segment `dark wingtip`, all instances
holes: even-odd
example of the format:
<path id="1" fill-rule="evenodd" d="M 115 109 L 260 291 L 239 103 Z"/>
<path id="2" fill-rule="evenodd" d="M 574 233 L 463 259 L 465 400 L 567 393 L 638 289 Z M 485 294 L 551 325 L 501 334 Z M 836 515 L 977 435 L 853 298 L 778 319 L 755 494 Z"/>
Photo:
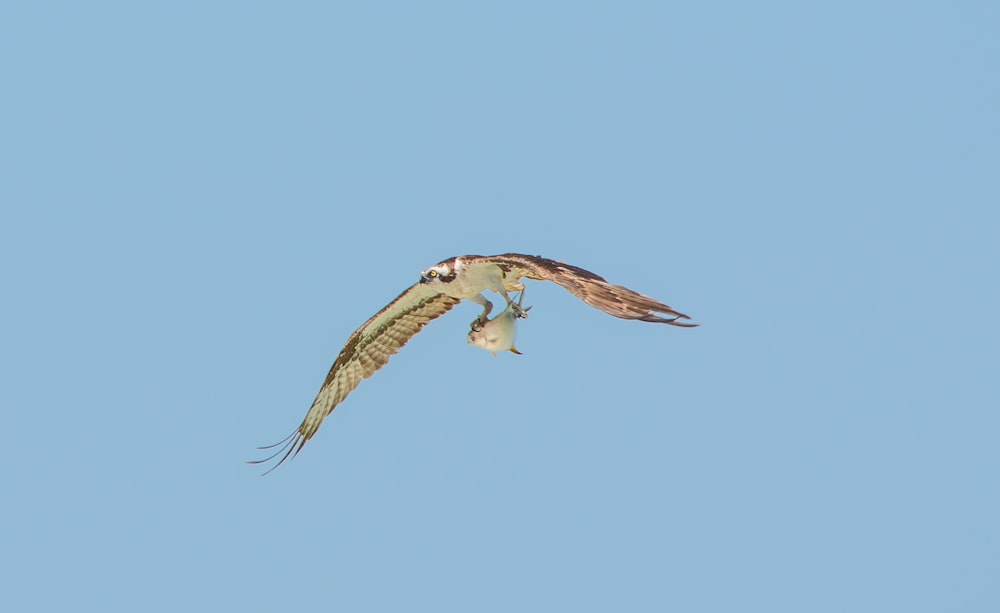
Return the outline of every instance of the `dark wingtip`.
<path id="1" fill-rule="evenodd" d="M 651 313 L 649 313 L 644 316 L 637 318 L 637 320 L 655 323 L 662 323 L 679 327 L 693 328 L 701 326 L 700 324 L 689 322 L 680 321 L 678 320 L 685 319 L 691 320 L 689 316 L 683 314 L 679 314 L 671 318 L 665 318 Z"/>
<path id="2" fill-rule="evenodd" d="M 683 314 L 679 314 L 678 316 L 665 323 L 679 327 L 683 327 L 690 328 L 699 327 L 701 324 L 690 322 L 691 321 L 685 322 L 679 321 L 677 320 L 684 319 L 688 320 L 692 319 L 688 316 Z"/>
<path id="3" fill-rule="evenodd" d="M 254 465 L 260 465 L 269 462 L 281 454 L 282 458 L 273 466 L 261 474 L 261 476 L 266 476 L 277 468 L 290 458 L 294 458 L 301 449 L 305 441 L 297 429 L 289 435 L 277 443 L 270 445 L 256 448 L 259 450 L 264 450 L 277 449 L 274 453 L 263 459 L 246 461 L 247 464 Z"/>

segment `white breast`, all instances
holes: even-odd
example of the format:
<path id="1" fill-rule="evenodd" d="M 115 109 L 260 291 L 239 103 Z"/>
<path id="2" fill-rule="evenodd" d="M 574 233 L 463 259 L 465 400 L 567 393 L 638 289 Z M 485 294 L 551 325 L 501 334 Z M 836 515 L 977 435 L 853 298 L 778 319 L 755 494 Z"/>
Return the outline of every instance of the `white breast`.
<path id="1" fill-rule="evenodd" d="M 463 293 L 469 296 L 473 296 L 487 290 L 502 293 L 504 289 L 501 269 L 496 265 L 484 263 L 467 264 L 459 257 L 455 264 L 456 278 L 454 282 L 458 283 Z"/>

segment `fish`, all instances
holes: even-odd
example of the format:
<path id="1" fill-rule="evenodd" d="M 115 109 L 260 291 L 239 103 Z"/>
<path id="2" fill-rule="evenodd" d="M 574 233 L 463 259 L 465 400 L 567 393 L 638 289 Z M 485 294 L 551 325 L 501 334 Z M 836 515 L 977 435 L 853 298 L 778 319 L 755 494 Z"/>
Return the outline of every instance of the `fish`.
<path id="1" fill-rule="evenodd" d="M 517 319 L 526 317 L 526 312 L 532 307 L 521 308 L 525 292 L 522 290 L 517 302 L 517 310 L 512 302 L 498 315 L 482 324 L 474 322 L 467 337 L 467 343 L 491 352 L 496 356 L 498 352 L 509 351 L 517 355 L 523 355 L 514 345 L 516 333 Z"/>

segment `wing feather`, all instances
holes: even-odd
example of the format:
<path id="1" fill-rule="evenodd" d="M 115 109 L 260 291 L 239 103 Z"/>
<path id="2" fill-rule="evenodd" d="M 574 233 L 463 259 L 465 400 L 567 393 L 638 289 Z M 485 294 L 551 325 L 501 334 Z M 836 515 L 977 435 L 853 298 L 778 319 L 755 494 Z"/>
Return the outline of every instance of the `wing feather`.
<path id="1" fill-rule="evenodd" d="M 250 462 L 254 464 L 265 463 L 281 455 L 280 460 L 266 472 L 275 469 L 290 457 L 294 457 L 319 428 L 324 420 L 365 378 L 369 377 L 386 364 L 388 360 L 429 322 L 450 310 L 461 300 L 438 292 L 425 285 L 418 283 L 406 290 L 353 333 L 336 359 L 308 412 L 298 429 L 281 442 L 261 449 L 278 449 L 269 458 Z"/>
<path id="2" fill-rule="evenodd" d="M 480 261 L 498 264 L 510 276 L 517 278 L 525 277 L 530 279 L 554 281 L 588 304 L 609 314 L 620 318 L 667 324 L 682 327 L 697 327 L 698 324 L 686 322 L 690 317 L 661 302 L 620 285 L 611 284 L 601 276 L 579 267 L 538 256 L 509 253 L 501 255 L 482 257 Z"/>

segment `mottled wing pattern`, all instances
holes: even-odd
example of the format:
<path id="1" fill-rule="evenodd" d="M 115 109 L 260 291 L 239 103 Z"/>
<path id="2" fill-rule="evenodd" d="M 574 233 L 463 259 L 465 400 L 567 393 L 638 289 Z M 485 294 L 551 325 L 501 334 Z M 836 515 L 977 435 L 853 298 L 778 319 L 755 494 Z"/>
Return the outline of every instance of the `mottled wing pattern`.
<path id="1" fill-rule="evenodd" d="M 250 463 L 258 464 L 267 462 L 280 455 L 281 459 L 268 472 L 280 465 L 287 459 L 295 456 L 319 428 L 323 421 L 361 382 L 385 365 L 387 361 L 430 321 L 449 311 L 460 299 L 436 292 L 428 286 L 418 283 L 408 289 L 354 332 L 336 359 L 312 405 L 298 429 L 279 443 L 261 449 L 278 449 L 271 457 Z"/>
<path id="2" fill-rule="evenodd" d="M 539 256 L 515 254 L 482 257 L 481 261 L 495 263 L 509 275 L 538 280 L 548 280 L 557 283 L 588 304 L 609 314 L 619 318 L 661 323 L 682 327 L 697 327 L 698 324 L 680 321 L 691 318 L 667 305 L 622 286 L 612 284 L 602 277 L 585 269 Z"/>

